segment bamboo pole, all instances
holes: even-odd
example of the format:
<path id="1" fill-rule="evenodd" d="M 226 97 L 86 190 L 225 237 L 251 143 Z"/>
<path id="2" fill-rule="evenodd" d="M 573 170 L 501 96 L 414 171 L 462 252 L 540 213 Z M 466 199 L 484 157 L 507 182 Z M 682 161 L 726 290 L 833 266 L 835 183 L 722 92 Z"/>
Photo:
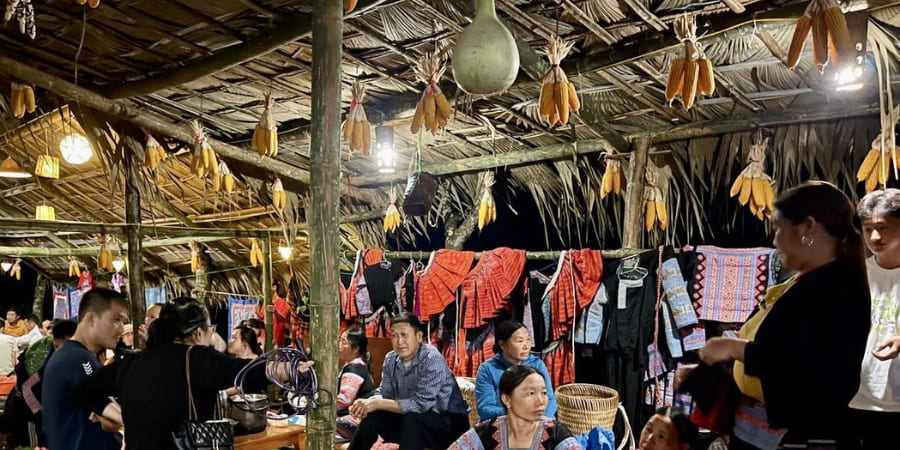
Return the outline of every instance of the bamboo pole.
<path id="1" fill-rule="evenodd" d="M 639 136 L 633 141 L 633 156 L 631 160 L 631 169 L 626 196 L 625 215 L 623 235 L 623 248 L 640 248 L 643 225 L 642 213 L 644 182 L 649 150 L 650 140 L 647 136 Z"/>
<path id="2" fill-rule="evenodd" d="M 37 276 L 33 301 L 32 313 L 38 317 L 38 318 L 43 320 L 43 301 L 45 296 L 48 283 L 48 280 L 42 273 L 38 272 Z"/>
<path id="3" fill-rule="evenodd" d="M 429 251 L 384 251 L 384 258 L 391 260 L 428 260 L 433 252 Z M 605 250 L 600 250 L 604 258 L 616 259 L 623 258 L 649 251 L 649 249 L 627 249 Z M 562 251 L 558 250 L 552 250 L 550 251 L 526 251 L 526 260 L 558 260 Z M 345 256 L 352 260 L 356 254 L 352 252 L 345 252 Z M 475 260 L 479 259 L 483 256 L 484 252 L 475 252 Z"/>
<path id="4" fill-rule="evenodd" d="M 340 149 L 341 105 L 340 90 L 342 50 L 342 2 L 338 0 L 314 0 L 312 25 L 312 98 L 311 113 L 312 121 L 310 154 L 311 170 L 310 191 L 312 200 L 309 212 L 311 274 L 311 298 L 310 302 L 311 330 L 310 346 L 317 352 L 315 369 L 320 388 L 337 393 L 340 281 L 339 277 L 340 257 Z M 312 450 L 332 450 L 336 416 L 334 404 L 313 409 L 308 416 L 307 425 L 308 448 Z"/>
<path id="5" fill-rule="evenodd" d="M 31 219 L 20 219 L 0 218 L 0 230 L 7 231 L 37 231 L 60 232 L 76 232 L 88 234 L 107 234 L 126 235 L 126 224 L 119 223 L 115 224 L 61 221 L 43 221 Z M 148 235 L 159 235 L 177 237 L 196 237 L 243 238 L 261 237 L 262 232 L 254 230 L 226 229 L 216 228 L 174 227 L 156 226 L 142 226 L 142 231 Z"/>
<path id="6" fill-rule="evenodd" d="M 272 280 L 271 235 L 267 232 L 262 239 L 262 250 L 264 257 L 262 264 L 262 286 L 266 339 L 264 344 L 266 353 L 272 350 L 274 341 L 273 312 L 274 307 L 273 303 Z"/>
<path id="7" fill-rule="evenodd" d="M 131 306 L 131 323 L 144 324 L 145 308 L 143 278 L 144 272 L 143 267 L 141 217 L 141 199 L 139 173 L 139 160 L 133 149 L 136 143 L 130 142 L 123 162 L 125 166 L 125 219 L 127 224 L 125 228 L 128 246 L 127 250 L 128 276 L 128 288 Z M 126 135 L 122 137 L 127 141 L 133 141 L 130 136 Z"/>
<path id="8" fill-rule="evenodd" d="M 70 247 L 60 248 L 38 247 L 6 246 L 0 246 L 0 254 L 9 256 L 37 258 L 60 257 L 76 256 L 77 257 L 92 257 L 97 255 L 102 247 L 97 246 L 85 247 Z M 225 240 L 231 238 L 221 237 L 197 237 L 195 238 L 185 237 L 163 239 L 143 241 L 141 246 L 142 250 L 177 245 L 185 245 L 192 241 L 199 243 L 213 242 Z M 124 247 L 128 248 L 127 243 Z"/>

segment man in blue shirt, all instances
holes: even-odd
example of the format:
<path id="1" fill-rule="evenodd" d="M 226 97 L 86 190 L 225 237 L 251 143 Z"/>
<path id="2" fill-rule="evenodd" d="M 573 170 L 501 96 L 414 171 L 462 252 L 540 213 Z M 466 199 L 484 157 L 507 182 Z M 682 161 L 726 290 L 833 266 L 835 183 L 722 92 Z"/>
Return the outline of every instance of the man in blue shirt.
<path id="1" fill-rule="evenodd" d="M 123 324 L 127 317 L 128 306 L 126 298 L 122 294 L 106 289 L 93 289 L 85 294 L 79 308 L 79 322 L 74 336 L 53 353 L 46 365 L 42 382 L 42 408 L 45 428 L 48 440 L 48 447 L 54 450 L 121 450 L 121 436 L 117 433 L 107 433 L 102 430 L 100 424 L 90 420 L 89 416 L 68 399 L 73 388 L 86 377 L 102 366 L 96 354 L 101 350 L 113 349 L 124 329 Z"/>
<path id="2" fill-rule="evenodd" d="M 393 350 L 386 355 L 380 388 L 381 398 L 358 399 L 352 404 L 349 412 L 361 421 L 348 450 L 369 450 L 380 435 L 386 442 L 398 443 L 401 450 L 421 450 L 426 448 L 446 448 L 468 429 L 468 407 L 444 358 L 433 346 L 423 343 L 422 325 L 416 317 L 408 313 L 400 313 L 391 319 L 391 335 Z"/>

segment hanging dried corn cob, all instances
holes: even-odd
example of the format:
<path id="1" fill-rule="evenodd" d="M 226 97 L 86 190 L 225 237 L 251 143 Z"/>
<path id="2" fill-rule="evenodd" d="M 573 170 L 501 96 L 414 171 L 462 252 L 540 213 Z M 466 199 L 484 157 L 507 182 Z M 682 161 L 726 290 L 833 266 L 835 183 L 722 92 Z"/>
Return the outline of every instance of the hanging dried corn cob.
<path id="1" fill-rule="evenodd" d="M 273 102 L 271 93 L 265 94 L 265 107 L 259 122 L 255 127 L 252 139 L 252 146 L 257 149 L 259 156 L 276 156 L 278 152 L 278 141 L 277 126 L 272 113 L 272 106 Z"/>
<path id="2" fill-rule="evenodd" d="M 86 3 L 92 8 L 97 8 L 100 4 L 100 0 L 75 0 L 78 5 L 83 5 Z"/>
<path id="3" fill-rule="evenodd" d="M 793 69 L 797 66 L 801 54 L 804 48 L 812 27 L 814 19 L 816 15 L 816 6 L 817 2 L 813 0 L 808 5 L 803 15 L 797 21 L 791 43 L 789 49 L 786 64 L 788 68 Z"/>
<path id="4" fill-rule="evenodd" d="M 665 197 L 660 186 L 660 179 L 659 169 L 655 167 L 652 163 L 648 163 L 645 173 L 645 185 L 643 193 L 643 208 L 645 219 L 645 229 L 649 232 L 657 225 L 660 229 L 665 230 L 668 225 L 668 215 L 665 201 Z"/>
<path id="5" fill-rule="evenodd" d="M 221 161 L 219 164 L 219 170 L 218 168 L 219 176 L 216 178 L 219 179 L 219 184 L 226 194 L 232 194 L 234 189 L 235 181 L 234 176 L 225 162 Z M 220 191 L 217 187 L 216 192 Z"/>
<path id="6" fill-rule="evenodd" d="M 251 239 L 250 262 L 253 267 L 257 267 L 259 264 L 263 264 L 265 261 L 264 255 L 259 244 L 259 239 L 255 238 Z"/>
<path id="7" fill-rule="evenodd" d="M 114 268 L 112 264 L 112 254 L 108 247 L 110 239 L 109 236 L 103 235 L 98 238 L 101 245 L 101 249 L 98 255 L 97 260 L 97 266 L 99 271 L 114 271 Z"/>
<path id="8" fill-rule="evenodd" d="M 856 51 L 851 40 L 849 29 L 843 12 L 838 4 L 837 0 L 817 0 L 819 7 L 819 13 L 822 17 L 828 34 L 828 38 L 833 48 L 832 56 L 834 60 L 830 62 L 832 66 L 837 67 L 848 63 L 854 60 Z"/>
<path id="9" fill-rule="evenodd" d="M 22 119 L 26 113 L 33 113 L 36 109 L 35 97 L 33 87 L 23 83 L 11 82 L 11 92 L 9 106 L 14 117 Z"/>
<path id="10" fill-rule="evenodd" d="M 716 85 L 714 70 L 711 60 L 708 59 L 704 51 L 698 48 L 700 53 L 700 57 L 698 60 L 698 69 L 697 92 L 708 97 L 714 93 Z"/>
<path id="11" fill-rule="evenodd" d="M 872 146 L 857 172 L 857 180 L 860 182 L 865 182 L 865 188 L 867 193 L 871 193 L 880 186 L 885 187 L 890 177 L 892 159 L 895 167 L 900 167 L 900 162 L 893 160 L 893 153 L 900 153 L 900 147 L 893 152 L 883 146 L 881 134 L 872 142 Z"/>
<path id="12" fill-rule="evenodd" d="M 627 181 L 619 159 L 614 156 L 618 153 L 612 149 L 605 160 L 606 170 L 603 175 L 601 186 L 601 199 L 610 193 L 620 195 L 626 191 Z"/>
<path id="13" fill-rule="evenodd" d="M 734 181 L 730 191 L 730 197 L 738 196 L 741 205 L 749 205 L 751 213 L 761 220 L 771 216 L 774 211 L 775 196 L 772 178 L 764 172 L 765 152 L 768 145 L 768 137 L 762 141 L 752 145 L 748 157 L 748 164 Z"/>
<path id="14" fill-rule="evenodd" d="M 166 153 L 159 142 L 148 132 L 145 147 L 144 162 L 144 166 L 150 170 L 155 171 L 158 169 L 159 165 L 166 157 Z"/>
<path id="15" fill-rule="evenodd" d="M 496 220 L 496 204 L 491 191 L 495 182 L 493 173 L 489 172 L 485 172 L 483 178 L 483 193 L 480 201 L 478 215 L 478 227 L 480 231 L 485 226 Z"/>
<path id="16" fill-rule="evenodd" d="M 357 4 L 357 0 L 343 0 L 343 5 L 344 11 L 348 13 L 354 10 Z"/>
<path id="17" fill-rule="evenodd" d="M 9 272 L 10 276 L 12 276 L 16 278 L 16 280 L 20 281 L 21 279 L 21 259 L 17 258 L 14 263 Z"/>
<path id="18" fill-rule="evenodd" d="M 4 18 L 4 25 L 14 19 L 18 24 L 20 33 L 28 35 L 30 39 L 36 38 L 36 25 L 34 15 L 34 8 L 32 4 L 32 0 L 7 0 Z"/>
<path id="19" fill-rule="evenodd" d="M 546 51 L 550 67 L 543 77 L 539 101 L 540 115 L 551 127 L 558 123 L 564 126 L 568 123 L 570 112 L 577 112 L 580 108 L 580 102 L 574 84 L 569 82 L 565 73 L 560 66 L 561 60 L 566 57 L 573 46 L 573 42 L 565 43 L 559 36 L 554 36 L 549 40 Z"/>
<path id="20" fill-rule="evenodd" d="M 80 277 L 81 273 L 79 260 L 74 257 L 69 257 L 69 267 L 68 271 L 70 277 Z"/>
<path id="21" fill-rule="evenodd" d="M 439 52 L 434 53 L 428 53 L 420 60 L 416 70 L 417 77 L 427 85 L 417 105 L 410 130 L 414 134 L 419 133 L 424 125 L 425 129 L 433 134 L 446 125 L 450 118 L 452 110 L 445 96 L 439 86 L 440 79 L 446 69 L 442 57 Z"/>
<path id="22" fill-rule="evenodd" d="M 371 141 L 371 126 L 368 121 L 362 102 L 365 92 L 365 88 L 356 79 L 352 87 L 352 97 L 344 129 L 344 137 L 348 144 L 351 151 L 360 151 L 365 158 L 369 156 Z"/>
<path id="23" fill-rule="evenodd" d="M 190 262 L 191 266 L 191 272 L 195 273 L 202 268 L 202 262 L 200 254 L 200 249 L 196 242 L 192 241 L 189 244 L 191 251 L 191 258 Z"/>
<path id="24" fill-rule="evenodd" d="M 191 126 L 194 137 L 193 149 L 190 167 L 193 173 L 199 177 L 204 178 L 209 174 L 215 177 L 218 173 L 218 162 L 215 152 L 209 144 L 202 126 L 198 120 L 193 120 Z"/>
<path id="25" fill-rule="evenodd" d="M 702 69 L 704 73 L 704 91 L 710 96 L 715 88 L 713 71 L 711 62 L 704 57 L 701 61 L 701 53 L 697 46 L 695 17 L 685 14 L 675 19 L 673 26 L 676 36 L 682 43 L 682 50 L 680 55 L 673 60 L 666 86 L 666 99 L 670 105 L 675 98 L 680 97 L 683 108 L 687 110 L 693 106 L 698 90 Z"/>
<path id="26" fill-rule="evenodd" d="M 392 189 L 390 193 L 389 205 L 386 209 L 383 221 L 383 228 L 384 232 L 395 232 L 401 223 L 401 215 L 396 205 L 397 197 L 396 192 Z"/>
<path id="27" fill-rule="evenodd" d="M 286 205 L 287 201 L 286 193 L 284 190 L 282 182 L 280 179 L 276 178 L 272 186 L 272 194 L 273 206 L 280 215 L 282 213 Z"/>

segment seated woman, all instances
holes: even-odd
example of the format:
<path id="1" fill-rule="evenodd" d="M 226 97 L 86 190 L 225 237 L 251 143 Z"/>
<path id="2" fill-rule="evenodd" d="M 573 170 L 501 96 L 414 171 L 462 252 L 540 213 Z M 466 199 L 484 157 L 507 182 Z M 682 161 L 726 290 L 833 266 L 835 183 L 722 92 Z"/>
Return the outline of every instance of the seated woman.
<path id="1" fill-rule="evenodd" d="M 369 398 L 376 389 L 372 375 L 368 367 L 370 363 L 370 356 L 367 350 L 368 340 L 363 330 L 357 329 L 350 329 L 342 332 L 339 343 L 339 360 L 344 363 L 339 376 L 339 394 L 336 400 L 337 406 L 337 433 L 341 438 L 349 440 L 353 435 L 358 425 L 358 421 L 350 413 L 349 408 L 357 398 Z"/>
<path id="2" fill-rule="evenodd" d="M 499 382 L 500 400 L 505 408 L 506 414 L 481 423 L 461 436 L 448 450 L 491 450 L 496 449 L 565 450 L 580 450 L 584 449 L 564 426 L 545 416 L 545 412 L 549 402 L 547 384 L 543 376 L 533 367 L 522 365 L 515 365 L 506 370 L 501 377 Z"/>
<path id="3" fill-rule="evenodd" d="M 638 450 L 690 450 L 698 437 L 698 427 L 692 423 L 687 415 L 673 411 L 671 407 L 659 408 L 648 421 L 641 433 Z"/>
<path id="4" fill-rule="evenodd" d="M 227 354 L 235 357 L 239 359 L 254 359 L 263 353 L 257 339 L 257 335 L 254 329 L 244 325 L 240 325 L 233 330 L 231 339 L 227 347 Z"/>
<path id="5" fill-rule="evenodd" d="M 499 386 L 501 377 L 508 368 L 517 365 L 533 367 L 545 380 L 548 399 L 545 415 L 549 417 L 556 417 L 557 406 L 553 387 L 545 364 L 538 356 L 531 353 L 532 344 L 530 335 L 526 327 L 517 321 L 510 320 L 500 323 L 497 327 L 495 333 L 494 357 L 485 362 L 478 368 L 475 386 L 478 415 L 480 421 L 489 420 L 504 414 L 504 409 L 500 399 L 500 393 Z"/>

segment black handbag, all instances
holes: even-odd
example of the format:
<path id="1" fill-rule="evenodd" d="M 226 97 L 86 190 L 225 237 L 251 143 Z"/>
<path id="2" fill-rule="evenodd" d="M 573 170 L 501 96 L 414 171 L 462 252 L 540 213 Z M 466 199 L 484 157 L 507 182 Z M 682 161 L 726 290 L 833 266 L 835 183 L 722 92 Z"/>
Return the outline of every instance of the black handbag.
<path id="1" fill-rule="evenodd" d="M 190 417 L 180 426 L 178 430 L 172 433 L 177 450 L 234 450 L 234 435 L 231 423 L 227 420 L 222 419 L 203 421 L 198 420 L 191 387 L 190 364 L 190 353 L 194 346 L 190 346 L 186 353 L 186 369 L 189 403 L 188 408 Z"/>

